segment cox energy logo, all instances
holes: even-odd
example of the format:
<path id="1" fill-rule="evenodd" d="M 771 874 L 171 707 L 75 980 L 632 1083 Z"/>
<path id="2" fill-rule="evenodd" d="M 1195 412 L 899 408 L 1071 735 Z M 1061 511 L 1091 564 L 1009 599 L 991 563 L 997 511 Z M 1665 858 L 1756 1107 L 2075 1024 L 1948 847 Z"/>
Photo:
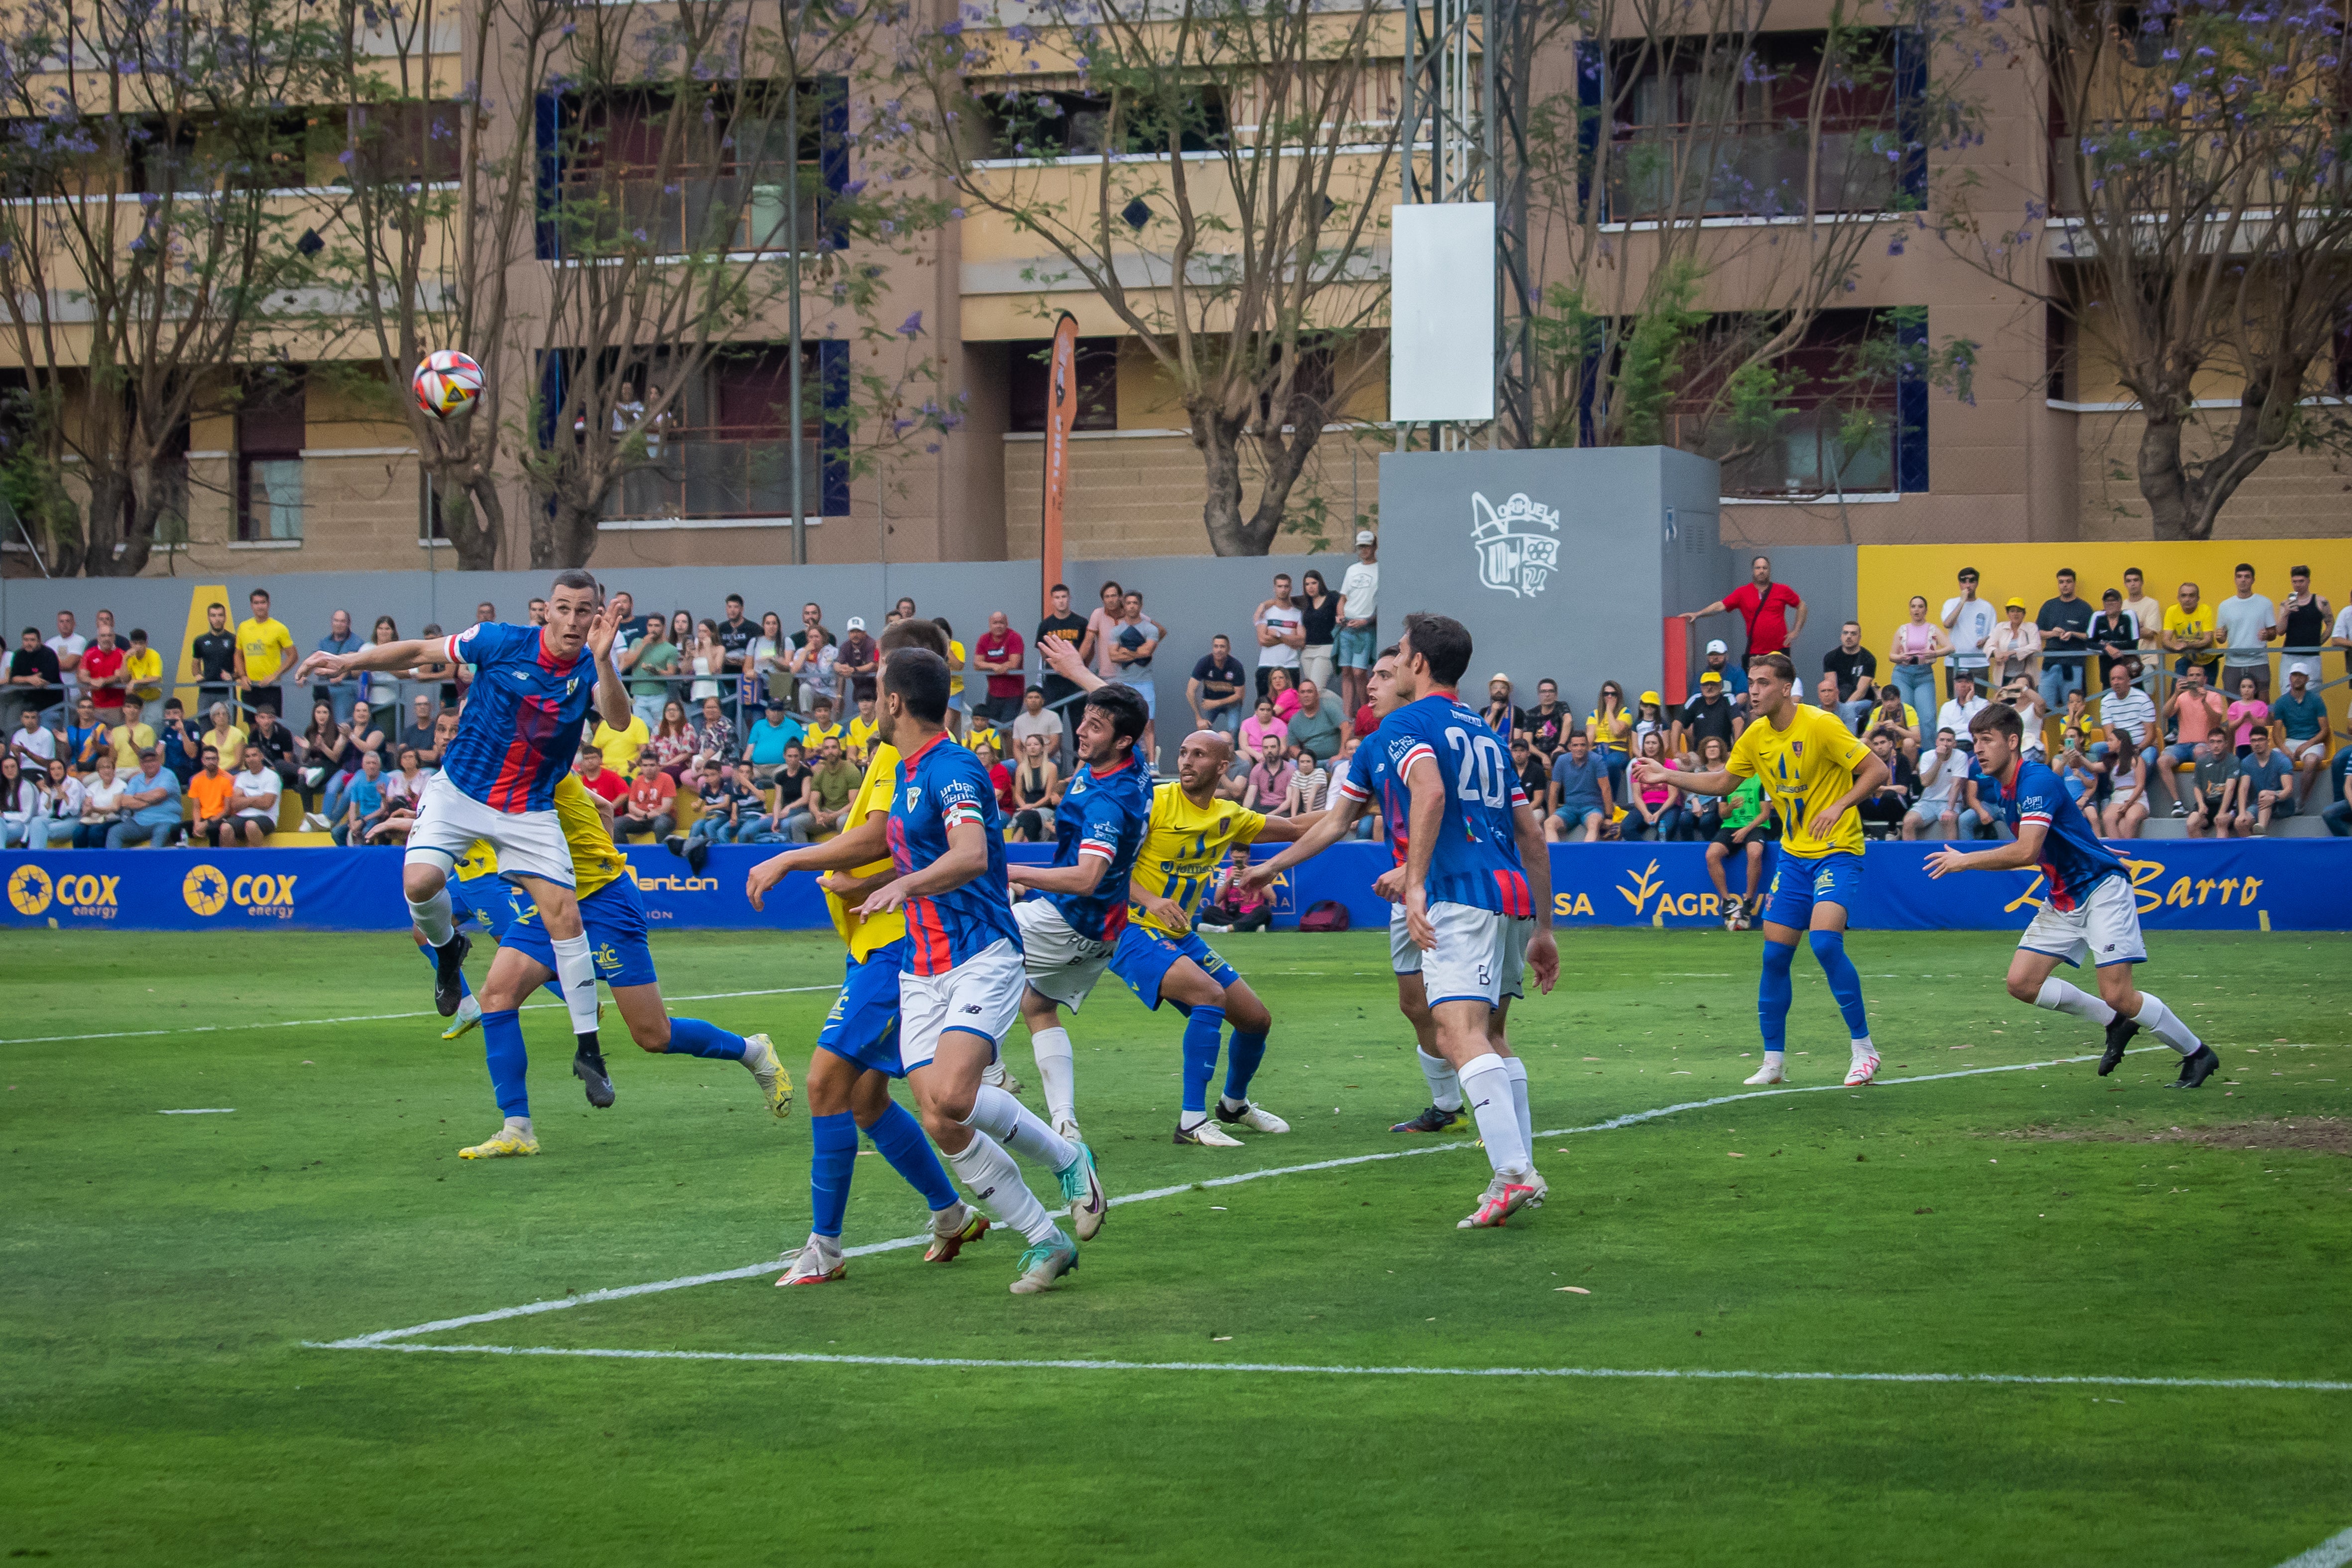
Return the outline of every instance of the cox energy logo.
<path id="1" fill-rule="evenodd" d="M 20 865 L 7 879 L 7 894 L 11 907 L 18 913 L 31 918 L 49 914 L 53 925 L 59 915 L 77 920 L 112 921 L 119 912 L 119 876 L 66 874 L 53 878 L 38 865 Z"/>
<path id="2" fill-rule="evenodd" d="M 237 875 L 231 879 L 211 864 L 199 864 L 191 868 L 183 880 L 181 890 L 185 906 L 200 918 L 210 919 L 220 915 L 232 904 L 242 910 L 248 918 L 289 920 L 294 912 L 296 875 Z"/>

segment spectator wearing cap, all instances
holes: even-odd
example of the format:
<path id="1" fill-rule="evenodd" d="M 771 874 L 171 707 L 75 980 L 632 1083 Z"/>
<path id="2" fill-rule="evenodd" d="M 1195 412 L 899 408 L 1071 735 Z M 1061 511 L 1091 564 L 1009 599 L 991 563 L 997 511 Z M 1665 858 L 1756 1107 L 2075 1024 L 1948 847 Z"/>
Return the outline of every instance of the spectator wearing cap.
<path id="1" fill-rule="evenodd" d="M 2329 755 L 2333 741 L 2331 721 L 2325 702 L 2310 688 L 2312 674 L 2300 664 L 2287 667 L 2287 692 L 2272 705 L 2272 718 L 2283 730 L 2282 751 L 2289 765 L 2296 769 L 2299 775 L 2295 811 L 2300 813 Z"/>
<path id="2" fill-rule="evenodd" d="M 1287 722 L 1287 742 L 1304 768 L 1321 767 L 1331 762 L 1341 750 L 1342 730 L 1338 705 L 1325 700 L 1319 688 L 1312 680 L 1303 680 L 1298 690 L 1299 707 Z"/>
<path id="3" fill-rule="evenodd" d="M 1721 741 L 1727 754 L 1746 721 L 1738 705 L 1726 696 L 1724 674 L 1710 668 L 1700 674 L 1697 691 L 1678 710 L 1673 725 L 1672 748 L 1678 755 L 1697 753 L 1710 735 Z"/>
<path id="4" fill-rule="evenodd" d="M 984 695 L 981 700 L 980 716 L 998 727 L 1011 723 L 1021 709 L 1025 691 L 1022 670 L 1027 647 L 1020 635 L 1010 627 L 1008 616 L 1002 610 L 990 613 L 986 629 L 971 647 L 971 668 L 985 677 Z"/>
<path id="5" fill-rule="evenodd" d="M 1948 684 L 1964 670 L 1974 676 L 1979 685 L 1983 682 L 1987 662 L 1984 647 L 1999 620 L 1991 605 L 1979 596 L 1979 573 L 1973 567 L 1966 567 L 1958 574 L 1958 594 L 1944 603 L 1940 619 L 1949 639 L 1950 651 L 1947 666 Z"/>
<path id="6" fill-rule="evenodd" d="M 1196 726 L 1237 737 L 1243 714 L 1243 695 L 1248 679 L 1239 661 L 1233 657 L 1230 637 L 1221 633 L 1213 637 L 1210 652 L 1196 662 L 1187 683 L 1187 697 Z"/>
<path id="7" fill-rule="evenodd" d="M 1726 643 L 1720 639 L 1713 639 L 1705 644 L 1702 672 L 1711 671 L 1721 677 L 1727 696 L 1744 697 L 1749 684 L 1743 668 L 1731 662 Z"/>
<path id="8" fill-rule="evenodd" d="M 182 788 L 179 779 L 163 765 L 162 757 L 154 749 L 142 754 L 138 771 L 126 781 L 126 789 L 119 803 L 121 816 L 108 830 L 104 847 L 114 850 L 150 841 L 156 848 L 168 848 L 178 836 L 183 822 Z"/>
<path id="9" fill-rule="evenodd" d="M 1375 662 L 1379 640 L 1377 612 L 1379 574 L 1376 535 L 1370 530 L 1359 530 L 1355 539 L 1357 559 L 1344 574 L 1340 589 L 1341 603 L 1335 648 L 1342 682 L 1342 709 L 1351 712 L 1368 700 L 1370 673 Z"/>
<path id="10" fill-rule="evenodd" d="M 2114 668 L 2126 660 L 2137 661 L 2142 631 L 2137 619 L 2126 606 L 2119 591 L 2111 587 L 2104 592 L 2100 609 L 2088 625 L 2086 635 L 2087 645 L 2097 653 L 2100 690 L 2105 690 Z"/>
<path id="11" fill-rule="evenodd" d="M 1728 611 L 1740 615 L 1747 630 L 1747 649 L 1742 662 L 1769 653 L 1787 653 L 1802 628 L 1808 611 L 1801 596 L 1791 588 L 1773 581 L 1769 557 L 1759 554 L 1750 560 L 1750 581 L 1697 612 L 1684 613 L 1685 623 Z"/>
<path id="12" fill-rule="evenodd" d="M 745 755 L 754 787 L 767 789 L 785 763 L 788 750 L 796 745 L 804 747 L 808 730 L 803 722 L 791 715 L 781 696 L 769 697 L 762 717 L 753 723 L 747 737 Z"/>
<path id="13" fill-rule="evenodd" d="M 834 663 L 834 672 L 840 687 L 841 712 L 853 715 L 875 701 L 875 679 L 879 662 L 878 646 L 868 633 L 864 616 L 850 616 Z"/>
<path id="14" fill-rule="evenodd" d="M 2028 606 L 2023 597 L 2012 596 L 2005 602 L 2003 623 L 1996 626 L 1984 644 L 1987 667 L 1985 684 L 1995 689 L 2004 689 L 2018 679 L 2033 679 L 2038 676 L 2039 658 L 2043 644 L 2039 628 L 2026 620 Z"/>
<path id="15" fill-rule="evenodd" d="M 1507 672 L 1498 672 L 1491 677 L 1488 685 L 1489 701 L 1481 714 L 1487 727 L 1507 743 L 1514 734 L 1528 733 L 1531 728 L 1527 712 L 1513 702 L 1514 686 Z"/>
<path id="16" fill-rule="evenodd" d="M 2093 649 L 2090 629 L 2094 613 L 2091 605 L 2077 593 L 2077 576 L 2072 569 L 2062 569 L 2055 574 L 2056 596 L 2044 601 L 2035 617 L 2042 640 L 2042 662 L 2039 690 L 2045 710 L 2063 709 L 2067 692 L 2084 689 L 2085 664 Z"/>
<path id="17" fill-rule="evenodd" d="M 1833 709 L 1849 728 L 1861 734 L 1861 724 L 1875 700 L 1877 659 L 1874 654 L 1862 645 L 1860 623 L 1849 620 L 1842 626 L 1839 644 L 1823 656 L 1822 683 L 1816 694 L 1822 707 Z"/>

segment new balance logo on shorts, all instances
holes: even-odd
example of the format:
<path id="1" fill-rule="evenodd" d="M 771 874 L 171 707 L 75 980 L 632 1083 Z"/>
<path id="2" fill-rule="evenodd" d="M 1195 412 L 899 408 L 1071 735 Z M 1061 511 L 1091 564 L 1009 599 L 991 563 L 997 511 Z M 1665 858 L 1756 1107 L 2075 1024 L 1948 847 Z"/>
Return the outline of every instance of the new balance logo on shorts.
<path id="1" fill-rule="evenodd" d="M 982 1012 L 981 1005 L 967 1005 L 961 1010 L 967 1015 L 977 1015 Z"/>

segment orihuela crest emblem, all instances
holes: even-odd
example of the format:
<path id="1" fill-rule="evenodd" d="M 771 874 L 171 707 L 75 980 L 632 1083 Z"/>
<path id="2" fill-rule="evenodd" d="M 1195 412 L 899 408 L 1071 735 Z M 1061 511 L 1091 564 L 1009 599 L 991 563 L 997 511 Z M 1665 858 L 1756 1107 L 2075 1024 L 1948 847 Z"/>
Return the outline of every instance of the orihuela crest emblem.
<path id="1" fill-rule="evenodd" d="M 1528 599 L 1538 595 L 1558 566 L 1559 510 L 1541 505 L 1524 493 L 1514 493 L 1497 509 L 1481 493 L 1473 491 L 1472 503 L 1474 518 L 1473 542 L 1478 555 L 1481 584 L 1486 587 Z"/>

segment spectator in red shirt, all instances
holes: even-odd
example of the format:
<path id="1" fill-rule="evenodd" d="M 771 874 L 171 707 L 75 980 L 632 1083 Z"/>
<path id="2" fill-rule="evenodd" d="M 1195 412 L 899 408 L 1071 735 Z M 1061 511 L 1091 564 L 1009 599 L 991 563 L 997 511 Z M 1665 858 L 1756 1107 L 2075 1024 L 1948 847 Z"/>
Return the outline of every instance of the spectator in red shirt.
<path id="1" fill-rule="evenodd" d="M 101 616 L 96 641 L 83 653 L 79 669 L 82 684 L 106 724 L 120 724 L 127 693 L 127 682 L 123 673 L 128 651 L 117 641 L 111 616 Z"/>
<path id="2" fill-rule="evenodd" d="M 1022 709 L 1025 688 L 1022 670 L 1026 648 L 1023 637 L 1010 628 L 1007 615 L 1001 611 L 990 613 L 986 632 L 977 640 L 972 650 L 971 668 L 987 675 L 986 695 L 980 712 L 992 724 L 1001 727 L 1010 723 Z"/>
<path id="3" fill-rule="evenodd" d="M 1013 808 L 1013 776 L 1011 770 L 999 760 L 995 748 L 985 740 L 981 740 L 974 748 L 976 758 L 987 772 L 997 796 L 1001 810 L 1009 814 Z"/>
<path id="4" fill-rule="evenodd" d="M 577 773 L 583 785 L 593 794 L 605 801 L 608 805 L 617 805 L 628 797 L 630 791 L 628 783 L 617 772 L 604 769 L 602 750 L 592 743 L 583 745 L 578 754 Z"/>
<path id="5" fill-rule="evenodd" d="M 636 763 L 634 778 L 626 792 L 628 802 L 626 812 L 614 823 L 615 837 L 625 840 L 638 834 L 650 833 L 658 843 L 674 832 L 676 784 L 649 752 L 641 752 Z"/>
<path id="6" fill-rule="evenodd" d="M 1768 556 L 1758 555 L 1751 561 L 1751 581 L 1699 611 L 1683 614 L 1685 623 L 1728 611 L 1739 613 L 1747 627 L 1748 647 L 1742 662 L 1769 653 L 1787 653 L 1801 632 L 1807 615 L 1807 605 L 1794 590 L 1772 581 L 1770 562 Z"/>

